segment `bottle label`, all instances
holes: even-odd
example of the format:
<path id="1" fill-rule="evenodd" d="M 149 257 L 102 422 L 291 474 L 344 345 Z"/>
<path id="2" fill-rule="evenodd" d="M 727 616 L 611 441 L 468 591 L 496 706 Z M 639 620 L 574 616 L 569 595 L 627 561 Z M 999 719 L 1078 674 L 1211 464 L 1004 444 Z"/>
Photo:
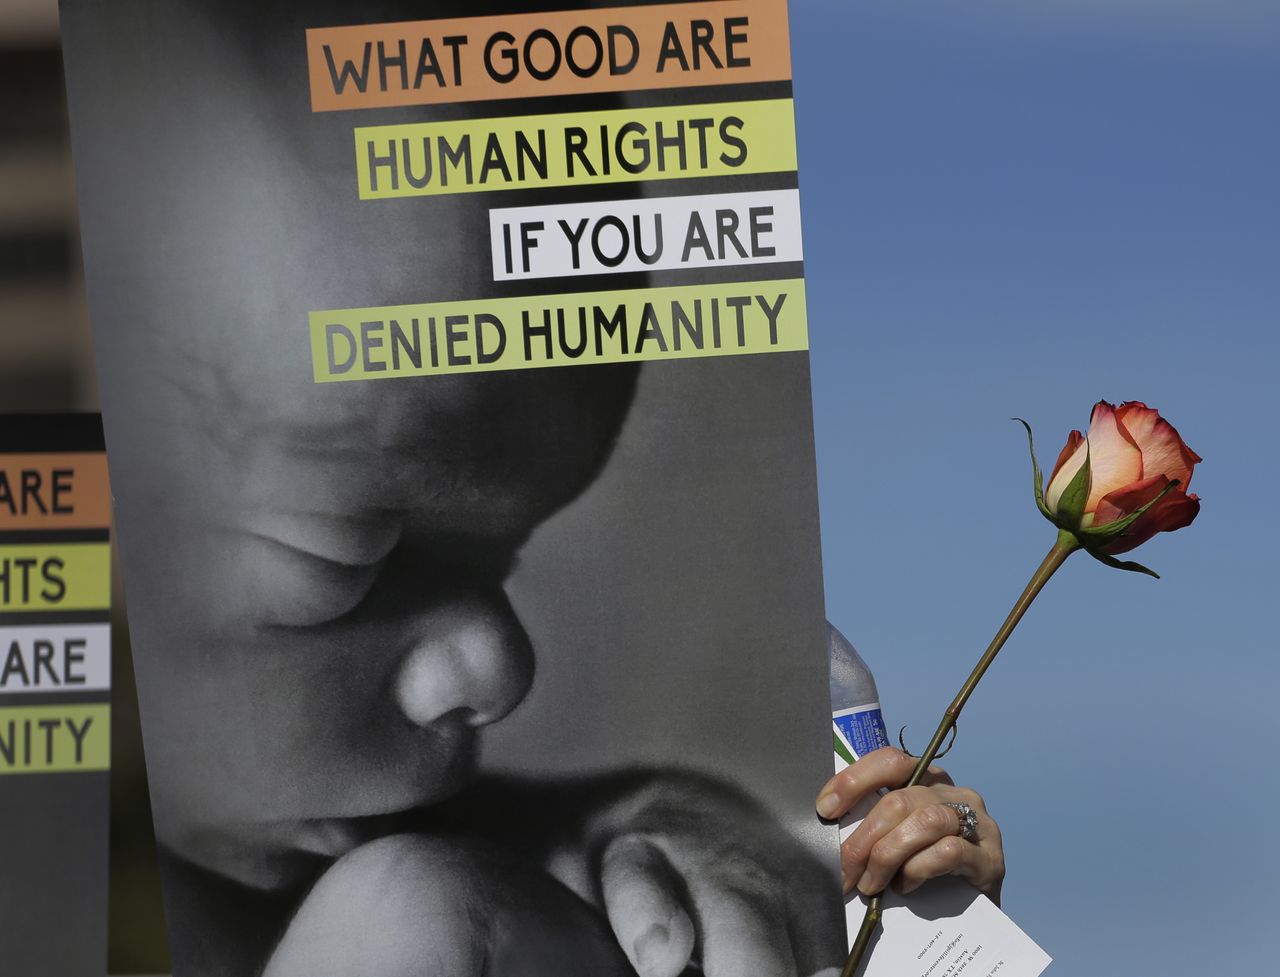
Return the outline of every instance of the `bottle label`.
<path id="1" fill-rule="evenodd" d="M 852 748 L 857 758 L 889 744 L 879 702 L 874 702 L 861 706 L 837 711 L 832 714 L 833 721 L 845 740 Z"/>

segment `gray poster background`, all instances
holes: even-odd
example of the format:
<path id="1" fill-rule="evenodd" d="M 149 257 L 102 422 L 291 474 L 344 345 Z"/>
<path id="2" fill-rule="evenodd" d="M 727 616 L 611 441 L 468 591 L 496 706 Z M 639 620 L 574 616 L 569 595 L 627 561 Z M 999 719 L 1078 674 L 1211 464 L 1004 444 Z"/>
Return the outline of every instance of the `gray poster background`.
<path id="1" fill-rule="evenodd" d="M 65 774 L 16 774 L 0 777 L 0 974 L 16 977 L 92 977 L 103 974 L 106 968 L 108 799 L 110 776 L 107 772 Z M 2 705 L 31 705 L 30 697 L 0 697 Z"/>
<path id="2" fill-rule="evenodd" d="M 507 588 L 540 653 L 530 698 L 490 733 L 484 756 L 498 767 L 557 771 L 638 760 L 688 763 L 740 779 L 764 796 L 814 850 L 830 857 L 834 837 L 812 817 L 816 778 L 826 777 L 831 762 L 826 717 L 829 699 L 819 565 L 807 355 L 781 355 L 645 365 L 634 407 L 609 465 L 583 496 L 534 533 Z"/>

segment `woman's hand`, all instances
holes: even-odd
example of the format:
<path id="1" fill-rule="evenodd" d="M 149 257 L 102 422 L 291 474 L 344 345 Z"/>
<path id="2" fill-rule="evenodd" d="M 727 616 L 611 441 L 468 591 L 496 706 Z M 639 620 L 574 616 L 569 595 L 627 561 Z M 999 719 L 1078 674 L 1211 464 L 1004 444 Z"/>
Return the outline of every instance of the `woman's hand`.
<path id="1" fill-rule="evenodd" d="M 934 877 L 953 874 L 964 878 L 998 904 L 1005 866 L 1000 829 L 987 811 L 982 797 L 971 789 L 956 787 L 950 776 L 940 768 L 931 766 L 919 786 L 894 790 L 909 779 L 917 761 L 897 749 L 886 747 L 866 755 L 831 779 L 820 792 L 816 804 L 819 815 L 831 819 L 842 817 L 864 798 L 885 787 L 890 789 L 842 844 L 841 857 L 844 891 L 872 895 L 882 891 L 892 882 L 897 891 L 908 893 Z M 971 841 L 960 837 L 961 815 L 947 803 L 966 803 L 977 815 L 976 837 Z"/>

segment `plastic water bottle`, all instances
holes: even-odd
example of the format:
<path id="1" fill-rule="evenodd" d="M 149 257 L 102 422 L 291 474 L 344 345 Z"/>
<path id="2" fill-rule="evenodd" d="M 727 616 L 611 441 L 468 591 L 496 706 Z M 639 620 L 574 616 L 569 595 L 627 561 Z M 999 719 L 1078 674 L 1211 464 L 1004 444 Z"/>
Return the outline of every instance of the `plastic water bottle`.
<path id="1" fill-rule="evenodd" d="M 852 644 L 833 626 L 828 624 L 829 640 L 830 692 L 833 722 L 857 758 L 889 744 L 874 677 Z"/>

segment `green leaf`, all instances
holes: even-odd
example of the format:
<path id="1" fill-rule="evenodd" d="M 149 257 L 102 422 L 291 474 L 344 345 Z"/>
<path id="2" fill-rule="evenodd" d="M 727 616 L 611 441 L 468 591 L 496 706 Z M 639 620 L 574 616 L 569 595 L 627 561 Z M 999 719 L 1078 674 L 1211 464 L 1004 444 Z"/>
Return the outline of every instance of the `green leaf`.
<path id="1" fill-rule="evenodd" d="M 838 735 L 833 730 L 834 748 L 835 753 L 843 759 L 847 763 L 852 764 L 856 762 L 856 759 L 845 746 Z"/>
<path id="2" fill-rule="evenodd" d="M 1149 502 L 1133 512 L 1119 519 L 1103 525 L 1079 530 L 1079 534 L 1087 546 L 1107 541 L 1121 534 L 1146 512 L 1181 483 L 1175 479 L 1170 482 L 1158 495 Z"/>
<path id="3" fill-rule="evenodd" d="M 1099 561 L 1110 567 L 1121 570 L 1143 573 L 1159 579 L 1159 574 L 1144 565 L 1131 561 L 1120 561 L 1113 557 L 1090 550 L 1086 550 L 1092 556 Z"/>
<path id="4" fill-rule="evenodd" d="M 1056 506 L 1056 521 L 1059 526 L 1075 531 L 1079 528 L 1091 487 L 1091 466 L 1088 442 L 1086 438 L 1086 457 L 1082 465 L 1058 499 Z"/>
<path id="5" fill-rule="evenodd" d="M 1043 475 L 1035 453 L 1032 430 L 1028 422 L 1021 418 L 1012 418 L 1022 424 L 1026 430 L 1033 469 L 1033 483 L 1035 500 L 1038 508 L 1045 518 L 1056 525 L 1056 521 L 1045 503 L 1044 496 Z"/>

